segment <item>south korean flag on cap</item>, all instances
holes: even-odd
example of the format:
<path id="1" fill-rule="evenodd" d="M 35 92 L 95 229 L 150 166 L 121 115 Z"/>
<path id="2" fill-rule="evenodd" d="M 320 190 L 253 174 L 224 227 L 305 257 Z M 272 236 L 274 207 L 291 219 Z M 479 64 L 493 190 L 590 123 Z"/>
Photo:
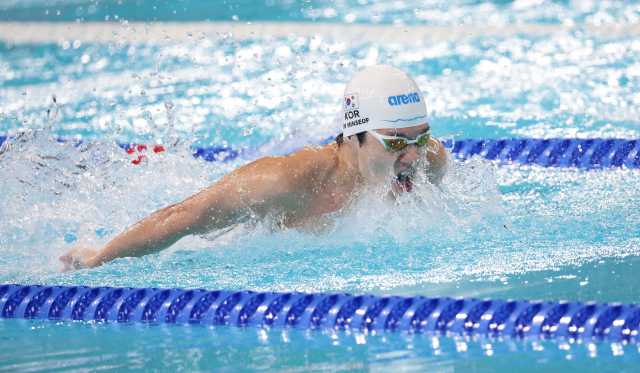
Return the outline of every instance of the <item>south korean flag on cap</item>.
<path id="1" fill-rule="evenodd" d="M 352 93 L 354 94 L 348 94 L 344 96 L 344 105 L 345 111 L 349 111 L 354 110 L 359 108 L 358 98 L 358 94 L 356 93 Z"/>

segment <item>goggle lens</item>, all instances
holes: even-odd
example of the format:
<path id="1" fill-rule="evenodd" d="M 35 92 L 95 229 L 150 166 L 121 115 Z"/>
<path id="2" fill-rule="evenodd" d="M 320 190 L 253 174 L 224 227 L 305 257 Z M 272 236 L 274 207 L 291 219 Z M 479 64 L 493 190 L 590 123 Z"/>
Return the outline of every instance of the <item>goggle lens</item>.
<path id="1" fill-rule="evenodd" d="M 419 138 L 417 143 L 420 147 L 421 146 L 428 144 L 430 138 L 430 134 L 425 134 Z"/>
<path id="2" fill-rule="evenodd" d="M 384 141 L 388 149 L 389 150 L 398 151 L 404 149 L 407 145 L 407 141 L 404 139 L 384 139 Z"/>
<path id="3" fill-rule="evenodd" d="M 405 148 L 408 144 L 407 139 L 397 138 L 395 139 L 383 139 L 388 151 L 393 152 L 399 151 Z M 430 134 L 423 134 L 417 141 L 417 146 L 423 146 L 428 144 L 430 138 Z"/>

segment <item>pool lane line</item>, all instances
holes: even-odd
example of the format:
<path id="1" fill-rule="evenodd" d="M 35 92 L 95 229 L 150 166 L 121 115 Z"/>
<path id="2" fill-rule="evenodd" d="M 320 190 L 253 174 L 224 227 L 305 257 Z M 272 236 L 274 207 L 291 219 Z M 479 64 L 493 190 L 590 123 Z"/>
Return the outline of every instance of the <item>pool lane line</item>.
<path id="1" fill-rule="evenodd" d="M 540 301 L 436 297 L 410 297 L 339 294 L 319 294 L 187 289 L 26 285 L 6 284 L 0 286 L 0 319 L 31 319 L 68 321 L 137 323 L 250 327 L 291 328 L 306 330 L 346 330 L 371 333 L 392 332 L 499 337 L 577 341 L 605 340 L 610 342 L 639 343 L 638 330 L 640 323 L 640 307 L 632 304 L 612 303 L 550 302 Z"/>
<path id="2" fill-rule="evenodd" d="M 549 168 L 575 168 L 583 170 L 621 168 L 627 169 L 640 168 L 640 140 L 614 139 L 603 139 L 599 138 L 583 139 L 466 139 L 456 140 L 451 154 L 458 160 L 466 160 L 476 155 L 487 160 L 494 161 L 499 165 L 533 166 Z"/>
<path id="3" fill-rule="evenodd" d="M 504 138 L 502 139 L 472 139 L 444 140 L 443 144 L 450 150 L 453 158 L 459 161 L 465 161 L 476 155 L 486 160 L 493 161 L 499 166 L 528 166 L 548 168 L 570 168 L 582 170 L 607 169 L 640 169 L 640 140 L 591 138 L 587 139 L 558 139 Z M 300 144 L 309 142 L 295 137 L 292 141 L 282 142 L 274 140 L 263 145 L 244 148 L 224 147 L 192 147 L 193 156 L 209 162 L 225 162 L 242 157 L 247 159 L 258 156 L 289 154 L 301 148 Z M 117 144 L 129 154 L 138 155 L 132 162 L 138 165 L 151 151 L 155 153 L 164 152 L 165 148 L 160 145 L 128 144 L 119 143 Z M 333 141 L 333 137 L 310 142 L 314 145 L 323 145 Z M 7 140 L 6 136 L 0 136 L 0 146 Z M 77 148 L 83 141 L 74 140 Z M 58 139 L 60 143 L 68 140 Z"/>
<path id="4" fill-rule="evenodd" d="M 122 44 L 140 43 L 164 44 L 187 43 L 199 43 L 222 36 L 233 37 L 237 40 L 263 40 L 270 37 L 285 38 L 292 34 L 307 38 L 316 37 L 343 40 L 345 35 L 349 35 L 349 39 L 364 43 L 383 43 L 388 42 L 414 44 L 418 40 L 426 44 L 442 41 L 454 42 L 467 41 L 483 37 L 495 37 L 506 38 L 515 35 L 531 35 L 535 36 L 582 30 L 596 34 L 600 37 L 610 39 L 640 35 L 640 24 L 622 23 L 596 26 L 592 24 L 580 23 L 547 23 L 495 26 L 476 26 L 472 25 L 444 26 L 409 25 L 402 27 L 396 27 L 390 24 L 349 24 L 326 22 L 248 22 L 244 21 L 226 22 L 166 22 L 160 23 L 128 22 L 124 25 L 118 22 L 12 22 L 2 21 L 0 25 L 0 41 L 14 45 L 63 43 L 78 40 L 82 43 L 97 43 L 118 42 Z"/>

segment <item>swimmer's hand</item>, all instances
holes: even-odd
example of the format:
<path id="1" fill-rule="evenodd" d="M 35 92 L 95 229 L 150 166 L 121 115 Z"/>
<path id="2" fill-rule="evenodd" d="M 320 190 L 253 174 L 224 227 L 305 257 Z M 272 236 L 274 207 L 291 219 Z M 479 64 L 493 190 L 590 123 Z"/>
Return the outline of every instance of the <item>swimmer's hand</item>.
<path id="1" fill-rule="evenodd" d="M 81 245 L 71 250 L 64 254 L 59 258 L 63 265 L 61 272 L 80 269 L 92 268 L 95 261 L 94 258 L 98 253 L 98 251 L 90 249 L 86 247 Z"/>

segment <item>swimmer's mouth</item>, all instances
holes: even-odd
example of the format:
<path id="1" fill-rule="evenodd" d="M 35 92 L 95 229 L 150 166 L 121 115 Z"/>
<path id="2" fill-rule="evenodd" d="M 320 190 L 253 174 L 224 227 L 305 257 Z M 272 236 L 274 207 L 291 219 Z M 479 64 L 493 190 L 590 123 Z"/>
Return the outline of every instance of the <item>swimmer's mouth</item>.
<path id="1" fill-rule="evenodd" d="M 401 193 L 407 191 L 405 192 L 409 192 L 412 190 L 413 184 L 412 179 L 414 172 L 405 170 L 398 173 L 396 177 L 396 180 L 398 188 Z"/>

